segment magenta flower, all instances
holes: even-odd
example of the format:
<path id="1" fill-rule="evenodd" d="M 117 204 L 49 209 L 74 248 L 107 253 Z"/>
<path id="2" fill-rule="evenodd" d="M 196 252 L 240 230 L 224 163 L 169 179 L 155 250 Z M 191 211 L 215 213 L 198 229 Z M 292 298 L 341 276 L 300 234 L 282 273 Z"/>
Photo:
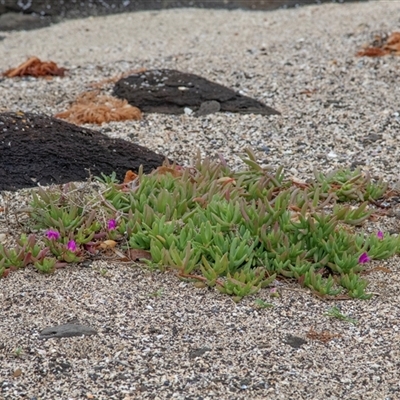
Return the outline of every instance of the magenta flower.
<path id="1" fill-rule="evenodd" d="M 384 235 L 382 231 L 378 231 L 377 234 L 377 236 L 381 241 L 384 237 Z"/>
<path id="2" fill-rule="evenodd" d="M 359 258 L 359 263 L 362 264 L 369 262 L 371 260 L 367 253 L 365 252 L 361 254 Z"/>
<path id="3" fill-rule="evenodd" d="M 77 250 L 77 246 L 75 241 L 74 240 L 70 240 L 67 245 L 67 249 L 72 252 L 75 252 Z"/>
<path id="4" fill-rule="evenodd" d="M 108 221 L 108 230 L 115 230 L 116 228 L 116 220 L 114 219 L 112 219 Z"/>
<path id="5" fill-rule="evenodd" d="M 270 297 L 272 297 L 276 298 L 280 297 L 280 294 L 278 292 L 276 287 L 275 287 L 271 289 L 270 292 Z"/>
<path id="6" fill-rule="evenodd" d="M 48 230 L 46 234 L 48 239 L 51 240 L 56 240 L 60 239 L 60 233 L 56 230 Z"/>

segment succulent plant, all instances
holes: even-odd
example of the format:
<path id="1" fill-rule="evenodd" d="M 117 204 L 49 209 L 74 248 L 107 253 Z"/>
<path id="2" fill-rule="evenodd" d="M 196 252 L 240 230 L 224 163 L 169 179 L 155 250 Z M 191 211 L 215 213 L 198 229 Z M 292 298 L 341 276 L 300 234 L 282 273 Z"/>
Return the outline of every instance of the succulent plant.
<path id="1" fill-rule="evenodd" d="M 182 279 L 193 281 L 197 285 L 214 287 L 238 301 L 245 296 L 254 294 L 264 287 L 269 286 L 279 276 L 294 280 L 322 296 L 336 296 L 345 292 L 349 297 L 367 299 L 373 295 L 365 292 L 368 282 L 359 276 L 369 260 L 386 258 L 400 252 L 400 237 L 382 233 L 367 235 L 359 230 L 355 232 L 345 226 L 360 227 L 373 213 L 372 204 L 387 192 L 389 186 L 381 180 L 374 182 L 368 173 L 344 169 L 327 174 L 315 171 L 313 182 L 302 183 L 285 178 L 283 169 L 262 168 L 257 163 L 253 152 L 249 150 L 243 161 L 248 167 L 240 171 L 232 171 L 225 162 L 199 159 L 191 169 L 167 163 L 147 176 L 141 169 L 133 182 L 121 184 L 112 176 L 99 178 L 100 189 L 80 189 L 70 183 L 59 188 L 33 190 L 31 206 L 28 210 L 33 229 L 43 238 L 39 241 L 35 236 L 21 237 L 16 247 L 9 249 L 0 246 L 0 276 L 4 276 L 10 268 L 20 268 L 32 263 L 41 272 L 51 272 L 61 263 L 79 262 L 105 251 L 111 250 L 120 255 L 134 250 L 147 256 L 145 262 L 164 270 L 172 270 Z"/>

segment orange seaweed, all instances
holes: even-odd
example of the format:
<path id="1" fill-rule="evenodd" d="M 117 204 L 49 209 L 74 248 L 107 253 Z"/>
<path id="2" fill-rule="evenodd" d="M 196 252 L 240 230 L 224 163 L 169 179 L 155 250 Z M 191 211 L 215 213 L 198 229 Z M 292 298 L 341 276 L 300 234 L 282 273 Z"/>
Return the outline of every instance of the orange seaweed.
<path id="1" fill-rule="evenodd" d="M 45 62 L 36 57 L 31 57 L 25 62 L 19 65 L 18 67 L 10 69 L 4 72 L 3 75 L 4 76 L 12 78 L 15 77 L 29 76 L 38 77 L 45 77 L 58 76 L 63 77 L 67 69 L 58 67 L 57 64 L 51 61 Z"/>
<path id="2" fill-rule="evenodd" d="M 384 48 L 389 51 L 392 52 L 393 52 L 397 55 L 400 55 L 400 32 L 393 32 L 389 37 L 387 40 L 387 42 Z"/>
<path id="3" fill-rule="evenodd" d="M 111 96 L 105 95 L 100 95 L 98 91 L 93 91 L 81 94 L 68 110 L 55 115 L 55 117 L 67 120 L 69 122 L 80 125 L 82 124 L 89 123 L 101 125 L 103 123 L 114 121 L 135 120 L 141 119 L 141 111 L 136 107 L 130 106 L 126 100 L 121 100 Z"/>
<path id="4" fill-rule="evenodd" d="M 330 332 L 326 330 L 319 332 L 316 331 L 311 327 L 309 331 L 306 336 L 312 340 L 316 340 L 320 341 L 324 343 L 328 343 L 330 341 L 335 338 L 339 338 L 342 336 L 339 334 L 335 334 Z"/>
<path id="5" fill-rule="evenodd" d="M 131 170 L 128 170 L 125 175 L 123 183 L 128 183 L 133 181 L 139 176 Z"/>
<path id="6" fill-rule="evenodd" d="M 375 47 L 369 47 L 365 49 L 358 52 L 356 56 L 379 57 L 389 54 L 389 52 L 388 51 L 381 48 Z"/>
<path id="7" fill-rule="evenodd" d="M 366 48 L 360 51 L 356 55 L 358 56 L 379 57 L 391 54 L 394 55 L 400 55 L 400 32 L 393 32 L 387 37 L 383 38 L 379 36 L 376 37 L 372 46 Z"/>

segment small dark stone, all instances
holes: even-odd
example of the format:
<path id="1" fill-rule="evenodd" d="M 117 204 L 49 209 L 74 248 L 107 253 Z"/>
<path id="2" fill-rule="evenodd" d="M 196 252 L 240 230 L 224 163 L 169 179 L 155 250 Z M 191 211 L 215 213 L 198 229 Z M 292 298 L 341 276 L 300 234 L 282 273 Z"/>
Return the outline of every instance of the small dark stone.
<path id="1" fill-rule="evenodd" d="M 267 154 L 269 154 L 271 150 L 269 146 L 268 146 L 262 145 L 264 146 L 260 146 L 259 149 L 260 151 L 264 151 Z"/>
<path id="2" fill-rule="evenodd" d="M 51 370 L 55 372 L 62 373 L 66 372 L 73 367 L 72 366 L 72 365 L 68 363 L 55 361 L 53 362 L 49 362 L 48 366 L 50 370 Z"/>
<path id="3" fill-rule="evenodd" d="M 212 101 L 208 101 L 201 103 L 199 110 L 195 113 L 195 116 L 199 117 L 200 116 L 204 116 L 210 114 L 215 113 L 220 111 L 221 107 L 220 103 L 218 101 L 210 100 Z"/>
<path id="4" fill-rule="evenodd" d="M 201 348 L 200 348 L 193 350 L 189 353 L 189 358 L 194 359 L 192 358 L 200 357 L 206 353 L 207 352 L 211 350 L 212 349 L 207 347 L 203 347 Z"/>
<path id="5" fill-rule="evenodd" d="M 172 336 L 174 336 L 178 335 L 179 331 L 177 327 L 174 325 L 172 328 Z"/>
<path id="6" fill-rule="evenodd" d="M 350 170 L 354 170 L 361 166 L 363 166 L 367 163 L 365 161 L 361 160 L 355 160 L 355 162 L 354 160 L 350 166 Z"/>
<path id="7" fill-rule="evenodd" d="M 72 367 L 71 364 L 64 362 L 59 362 L 58 364 L 61 369 L 63 370 L 67 370 L 71 368 Z"/>
<path id="8" fill-rule="evenodd" d="M 91 268 L 92 266 L 93 260 L 86 260 L 82 262 L 78 265 L 81 267 L 87 268 Z"/>
<path id="9" fill-rule="evenodd" d="M 146 385 L 142 384 L 140 386 L 139 384 L 138 391 L 139 392 L 144 392 L 148 391 L 148 387 Z"/>
<path id="10" fill-rule="evenodd" d="M 91 373 L 89 373 L 88 376 L 94 381 L 96 381 L 100 376 L 99 374 Z"/>
<path id="11" fill-rule="evenodd" d="M 381 134 L 371 133 L 370 134 L 363 137 L 362 140 L 365 143 L 372 143 L 378 141 L 378 140 L 382 140 L 382 136 Z"/>
<path id="12" fill-rule="evenodd" d="M 299 348 L 303 345 L 307 343 L 307 340 L 304 339 L 300 337 L 295 336 L 288 334 L 285 339 L 284 342 L 284 343 L 289 345 L 294 348 L 298 349 Z"/>
<path id="13" fill-rule="evenodd" d="M 132 105 L 147 113 L 182 114 L 187 107 L 195 111 L 197 115 L 204 115 L 218 110 L 217 102 L 220 106 L 220 111 L 247 114 L 252 113 L 266 115 L 280 114 L 279 112 L 254 99 L 240 94 L 226 87 L 210 81 L 200 76 L 173 70 L 165 69 L 161 70 L 151 70 L 136 74 L 121 79 L 114 85 L 114 94 L 118 97 L 126 100 Z"/>
<path id="14" fill-rule="evenodd" d="M 63 324 L 65 325 L 60 325 L 43 329 L 40 333 L 39 339 L 43 339 L 56 338 L 66 337 L 81 336 L 83 335 L 88 336 L 97 334 L 97 332 L 94 328 L 87 326 L 76 324 Z"/>

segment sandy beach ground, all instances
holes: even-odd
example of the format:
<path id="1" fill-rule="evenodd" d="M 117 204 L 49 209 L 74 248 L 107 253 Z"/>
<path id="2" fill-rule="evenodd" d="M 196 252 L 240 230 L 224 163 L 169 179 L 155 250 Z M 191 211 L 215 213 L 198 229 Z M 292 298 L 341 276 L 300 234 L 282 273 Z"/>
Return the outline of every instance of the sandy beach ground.
<path id="1" fill-rule="evenodd" d="M 268 289 L 237 304 L 216 292 L 192 287 L 171 275 L 146 271 L 138 266 L 97 261 L 89 267 L 75 266 L 45 277 L 28 268 L 0 281 L 0 399 L 349 399 L 394 400 L 400 398 L 399 369 L 399 258 L 373 264 L 384 266 L 391 273 L 375 272 L 369 275 L 371 292 L 377 293 L 372 300 L 324 302 L 294 284 L 280 286 L 280 298 L 270 298 Z M 0 71 L 16 66 L 32 55 L 70 69 L 67 78 L 0 80 L 0 111 L 33 111 L 52 115 L 64 109 L 93 83 L 139 68 L 171 68 L 194 73 L 247 94 L 282 112 L 281 116 L 236 115 L 224 112 L 202 117 L 147 114 L 142 121 L 106 124 L 95 128 L 108 135 L 133 141 L 188 165 L 198 151 L 213 158 L 222 153 L 232 167 L 240 169 L 244 147 L 252 147 L 262 165 L 284 166 L 288 175 L 302 180 L 311 177 L 314 166 L 325 172 L 338 167 L 358 165 L 375 177 L 381 176 L 393 183 L 399 181 L 399 140 L 400 122 L 399 57 L 359 58 L 354 55 L 377 36 L 399 30 L 400 1 L 375 1 L 367 3 L 329 4 L 273 12 L 182 9 L 133 13 L 66 21 L 40 30 L 2 33 L 0 44 Z M 43 328 L 75 320 L 93 326 L 99 333 L 95 336 L 40 340 L 39 333 Z M 399 230 L 397 218 L 386 218 L 365 227 L 370 230 Z M 327 317 L 325 313 L 334 305 L 359 322 L 355 325 Z M 256 309 L 256 297 L 275 304 L 273 308 Z M 0 233 L 11 234 L 5 218 L 0 216 Z M 337 335 L 325 343 L 312 331 Z M 18 194 L 2 193 L 1 202 L 18 199 Z"/>

